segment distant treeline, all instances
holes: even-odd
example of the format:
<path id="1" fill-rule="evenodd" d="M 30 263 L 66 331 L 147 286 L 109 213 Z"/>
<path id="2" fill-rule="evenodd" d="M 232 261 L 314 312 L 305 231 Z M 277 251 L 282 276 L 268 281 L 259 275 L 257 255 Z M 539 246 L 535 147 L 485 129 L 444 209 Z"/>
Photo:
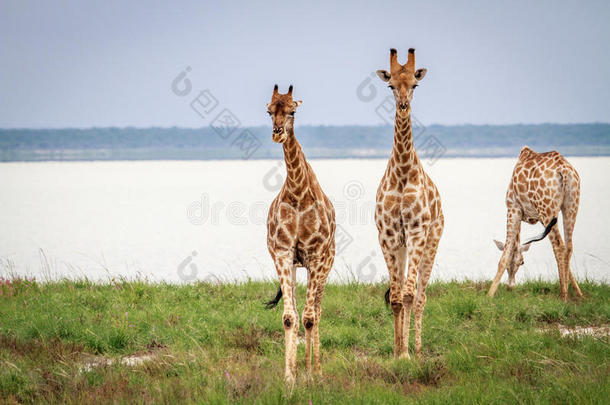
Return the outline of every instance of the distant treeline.
<path id="1" fill-rule="evenodd" d="M 71 129 L 0 129 L 0 161 L 68 160 L 139 160 L 162 159 L 180 160 L 217 159 L 247 159 L 273 158 L 282 157 L 282 149 L 271 141 L 270 127 L 228 128 L 207 127 L 198 129 L 176 128 L 112 128 Z M 419 153 L 433 158 L 466 156 L 483 157 L 516 156 L 524 144 L 538 151 L 557 150 L 566 155 L 610 155 L 610 124 L 477 125 L 448 126 L 434 125 L 425 127 L 414 123 L 415 143 Z M 299 126 L 295 131 L 309 158 L 387 157 L 392 146 L 393 130 L 392 126 Z"/>

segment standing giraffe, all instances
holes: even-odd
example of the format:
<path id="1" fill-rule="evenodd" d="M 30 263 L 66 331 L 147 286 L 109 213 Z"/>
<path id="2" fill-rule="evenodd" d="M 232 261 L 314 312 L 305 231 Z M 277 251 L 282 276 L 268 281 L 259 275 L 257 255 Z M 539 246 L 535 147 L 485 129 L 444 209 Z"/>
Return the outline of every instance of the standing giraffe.
<path id="1" fill-rule="evenodd" d="M 509 288 L 514 287 L 516 271 L 523 262 L 522 252 L 529 248 L 529 243 L 540 240 L 549 235 L 558 267 L 561 299 L 566 301 L 568 297 L 568 280 L 572 285 L 577 296 L 581 298 L 582 294 L 568 264 L 573 250 L 572 236 L 579 205 L 580 189 L 580 181 L 577 171 L 562 155 L 555 151 L 538 153 L 526 146 L 522 149 L 512 175 L 506 196 L 507 214 L 507 229 L 506 244 L 496 241 L 499 249 L 503 251 L 498 267 L 497 273 L 487 294 L 493 298 L 505 269 L 509 274 Z M 520 246 L 520 233 L 521 221 L 533 224 L 540 222 L 546 226 L 545 231 L 539 236 Z M 564 245 L 556 223 L 560 209 L 563 215 L 564 233 L 566 244 Z"/>
<path id="2" fill-rule="evenodd" d="M 425 292 L 444 225 L 444 221 L 439 193 L 435 185 L 425 172 L 414 148 L 413 142 L 411 118 L 411 102 L 414 90 L 427 71 L 426 69 L 415 69 L 415 58 L 414 49 L 410 48 L 406 65 L 398 64 L 396 49 L 390 49 L 390 72 L 383 70 L 377 71 L 378 76 L 389 85 L 393 92 L 396 103 L 396 110 L 393 147 L 387 168 L 377 191 L 375 217 L 380 243 L 390 276 L 390 288 L 388 297 L 394 316 L 394 356 L 409 358 L 408 345 L 411 310 L 414 304 L 415 324 L 415 349 L 417 356 L 421 356 L 421 340 L 422 318 L 426 300 Z M 408 255 L 408 273 L 405 281 L 404 273 Z"/>
<path id="3" fill-rule="evenodd" d="M 307 162 L 301 147 L 294 134 L 294 116 L 296 109 L 303 101 L 292 101 L 292 84 L 286 94 L 279 94 L 275 84 L 271 101 L 268 105 L 268 114 L 272 117 L 273 127 L 272 140 L 283 145 L 287 176 L 282 188 L 270 207 L 267 224 L 268 231 L 267 244 L 279 277 L 280 285 L 277 296 L 266 304 L 268 308 L 273 308 L 284 297 L 283 325 L 285 333 L 285 381 L 291 385 L 295 380 L 297 352 L 297 337 L 299 322 L 295 296 L 297 267 L 306 267 L 308 271 L 306 301 L 302 316 L 306 334 L 306 364 L 308 375 L 311 375 L 311 344 L 313 339 L 314 365 L 314 373 L 320 374 L 319 324 L 321 314 L 321 302 L 327 277 L 333 265 L 335 253 L 335 212 L 332 204 L 322 190 L 311 167 Z"/>

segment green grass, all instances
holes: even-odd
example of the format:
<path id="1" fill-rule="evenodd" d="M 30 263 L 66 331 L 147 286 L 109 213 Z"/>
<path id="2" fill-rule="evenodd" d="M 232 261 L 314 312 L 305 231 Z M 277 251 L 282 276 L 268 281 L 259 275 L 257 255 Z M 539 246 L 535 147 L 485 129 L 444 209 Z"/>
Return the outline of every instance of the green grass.
<path id="1" fill-rule="evenodd" d="M 393 360 L 393 319 L 382 300 L 387 285 L 328 285 L 324 296 L 321 334 L 323 379 L 310 382 L 305 379 L 303 345 L 299 346 L 298 381 L 292 393 L 283 388 L 283 333 L 280 307 L 265 311 L 262 302 L 274 296 L 276 285 L 267 281 L 227 285 L 201 283 L 181 286 L 130 281 L 120 281 L 101 285 L 83 281 L 36 282 L 15 279 L 0 286 L 0 402 L 107 403 L 266 403 L 320 404 L 324 403 L 387 404 L 410 402 L 433 403 L 605 403 L 610 396 L 610 340 L 606 337 L 563 338 L 552 326 L 557 323 L 573 326 L 597 326 L 610 324 L 610 285 L 581 282 L 584 298 L 578 302 L 561 303 L 556 283 L 532 282 L 521 285 L 511 292 L 501 287 L 493 300 L 485 296 L 489 283 L 432 283 L 428 289 L 428 301 L 424 318 L 424 361 Z M 152 350 L 158 355 L 154 361 L 135 366 L 114 364 L 82 370 L 86 356 L 118 357 Z M 300 286 L 297 295 L 303 302 L 304 286 Z"/>

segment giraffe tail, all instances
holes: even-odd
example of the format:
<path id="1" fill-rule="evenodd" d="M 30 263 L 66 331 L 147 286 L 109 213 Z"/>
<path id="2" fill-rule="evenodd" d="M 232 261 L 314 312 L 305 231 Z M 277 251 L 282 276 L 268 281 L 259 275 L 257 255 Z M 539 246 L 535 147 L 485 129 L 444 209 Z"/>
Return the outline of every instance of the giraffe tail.
<path id="1" fill-rule="evenodd" d="M 386 306 L 389 306 L 390 302 L 390 288 L 388 288 L 384 295 L 384 298 Z"/>
<path id="2" fill-rule="evenodd" d="M 550 222 L 546 227 L 543 233 L 523 243 L 523 245 L 527 245 L 533 242 L 536 242 L 541 240 L 545 238 L 552 229 L 553 227 L 557 222 L 557 218 L 553 218 Z"/>
<path id="3" fill-rule="evenodd" d="M 276 294 L 275 298 L 269 301 L 264 303 L 266 309 L 271 309 L 276 307 L 282 297 L 282 290 L 280 285 Z"/>

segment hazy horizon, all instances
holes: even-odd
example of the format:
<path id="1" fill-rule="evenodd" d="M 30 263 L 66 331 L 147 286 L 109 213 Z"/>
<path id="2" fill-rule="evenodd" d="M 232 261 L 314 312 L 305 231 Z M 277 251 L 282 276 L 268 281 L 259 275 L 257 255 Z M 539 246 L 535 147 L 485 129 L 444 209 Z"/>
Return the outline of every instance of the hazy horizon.
<path id="1" fill-rule="evenodd" d="M 610 90 L 609 3 L 595 0 L 588 3 L 543 1 L 535 4 L 523 1 L 501 4 L 482 2 L 386 2 L 380 5 L 357 2 L 290 4 L 270 2 L 255 5 L 247 2 L 202 4 L 195 1 L 176 3 L 134 1 L 127 3 L 116 1 L 58 1 L 51 3 L 11 0 L 0 3 L 0 94 L 0 128 L 182 127 L 191 128 L 206 127 L 220 109 L 229 108 L 242 126 L 270 125 L 264 110 L 276 82 L 283 93 L 293 83 L 295 97 L 304 101 L 298 112 L 296 125 L 376 125 L 382 123 L 376 111 L 390 92 L 372 72 L 389 67 L 388 48 L 397 47 L 400 61 L 405 61 L 408 47 L 416 48 L 416 66 L 428 68 L 428 74 L 417 89 L 413 104 L 414 115 L 425 125 L 485 125 L 610 122 Z M 219 105 L 211 116 L 201 117 L 189 105 L 206 88 Z M 193 89 L 184 97 L 172 90 L 172 81 L 186 68 Z"/>

